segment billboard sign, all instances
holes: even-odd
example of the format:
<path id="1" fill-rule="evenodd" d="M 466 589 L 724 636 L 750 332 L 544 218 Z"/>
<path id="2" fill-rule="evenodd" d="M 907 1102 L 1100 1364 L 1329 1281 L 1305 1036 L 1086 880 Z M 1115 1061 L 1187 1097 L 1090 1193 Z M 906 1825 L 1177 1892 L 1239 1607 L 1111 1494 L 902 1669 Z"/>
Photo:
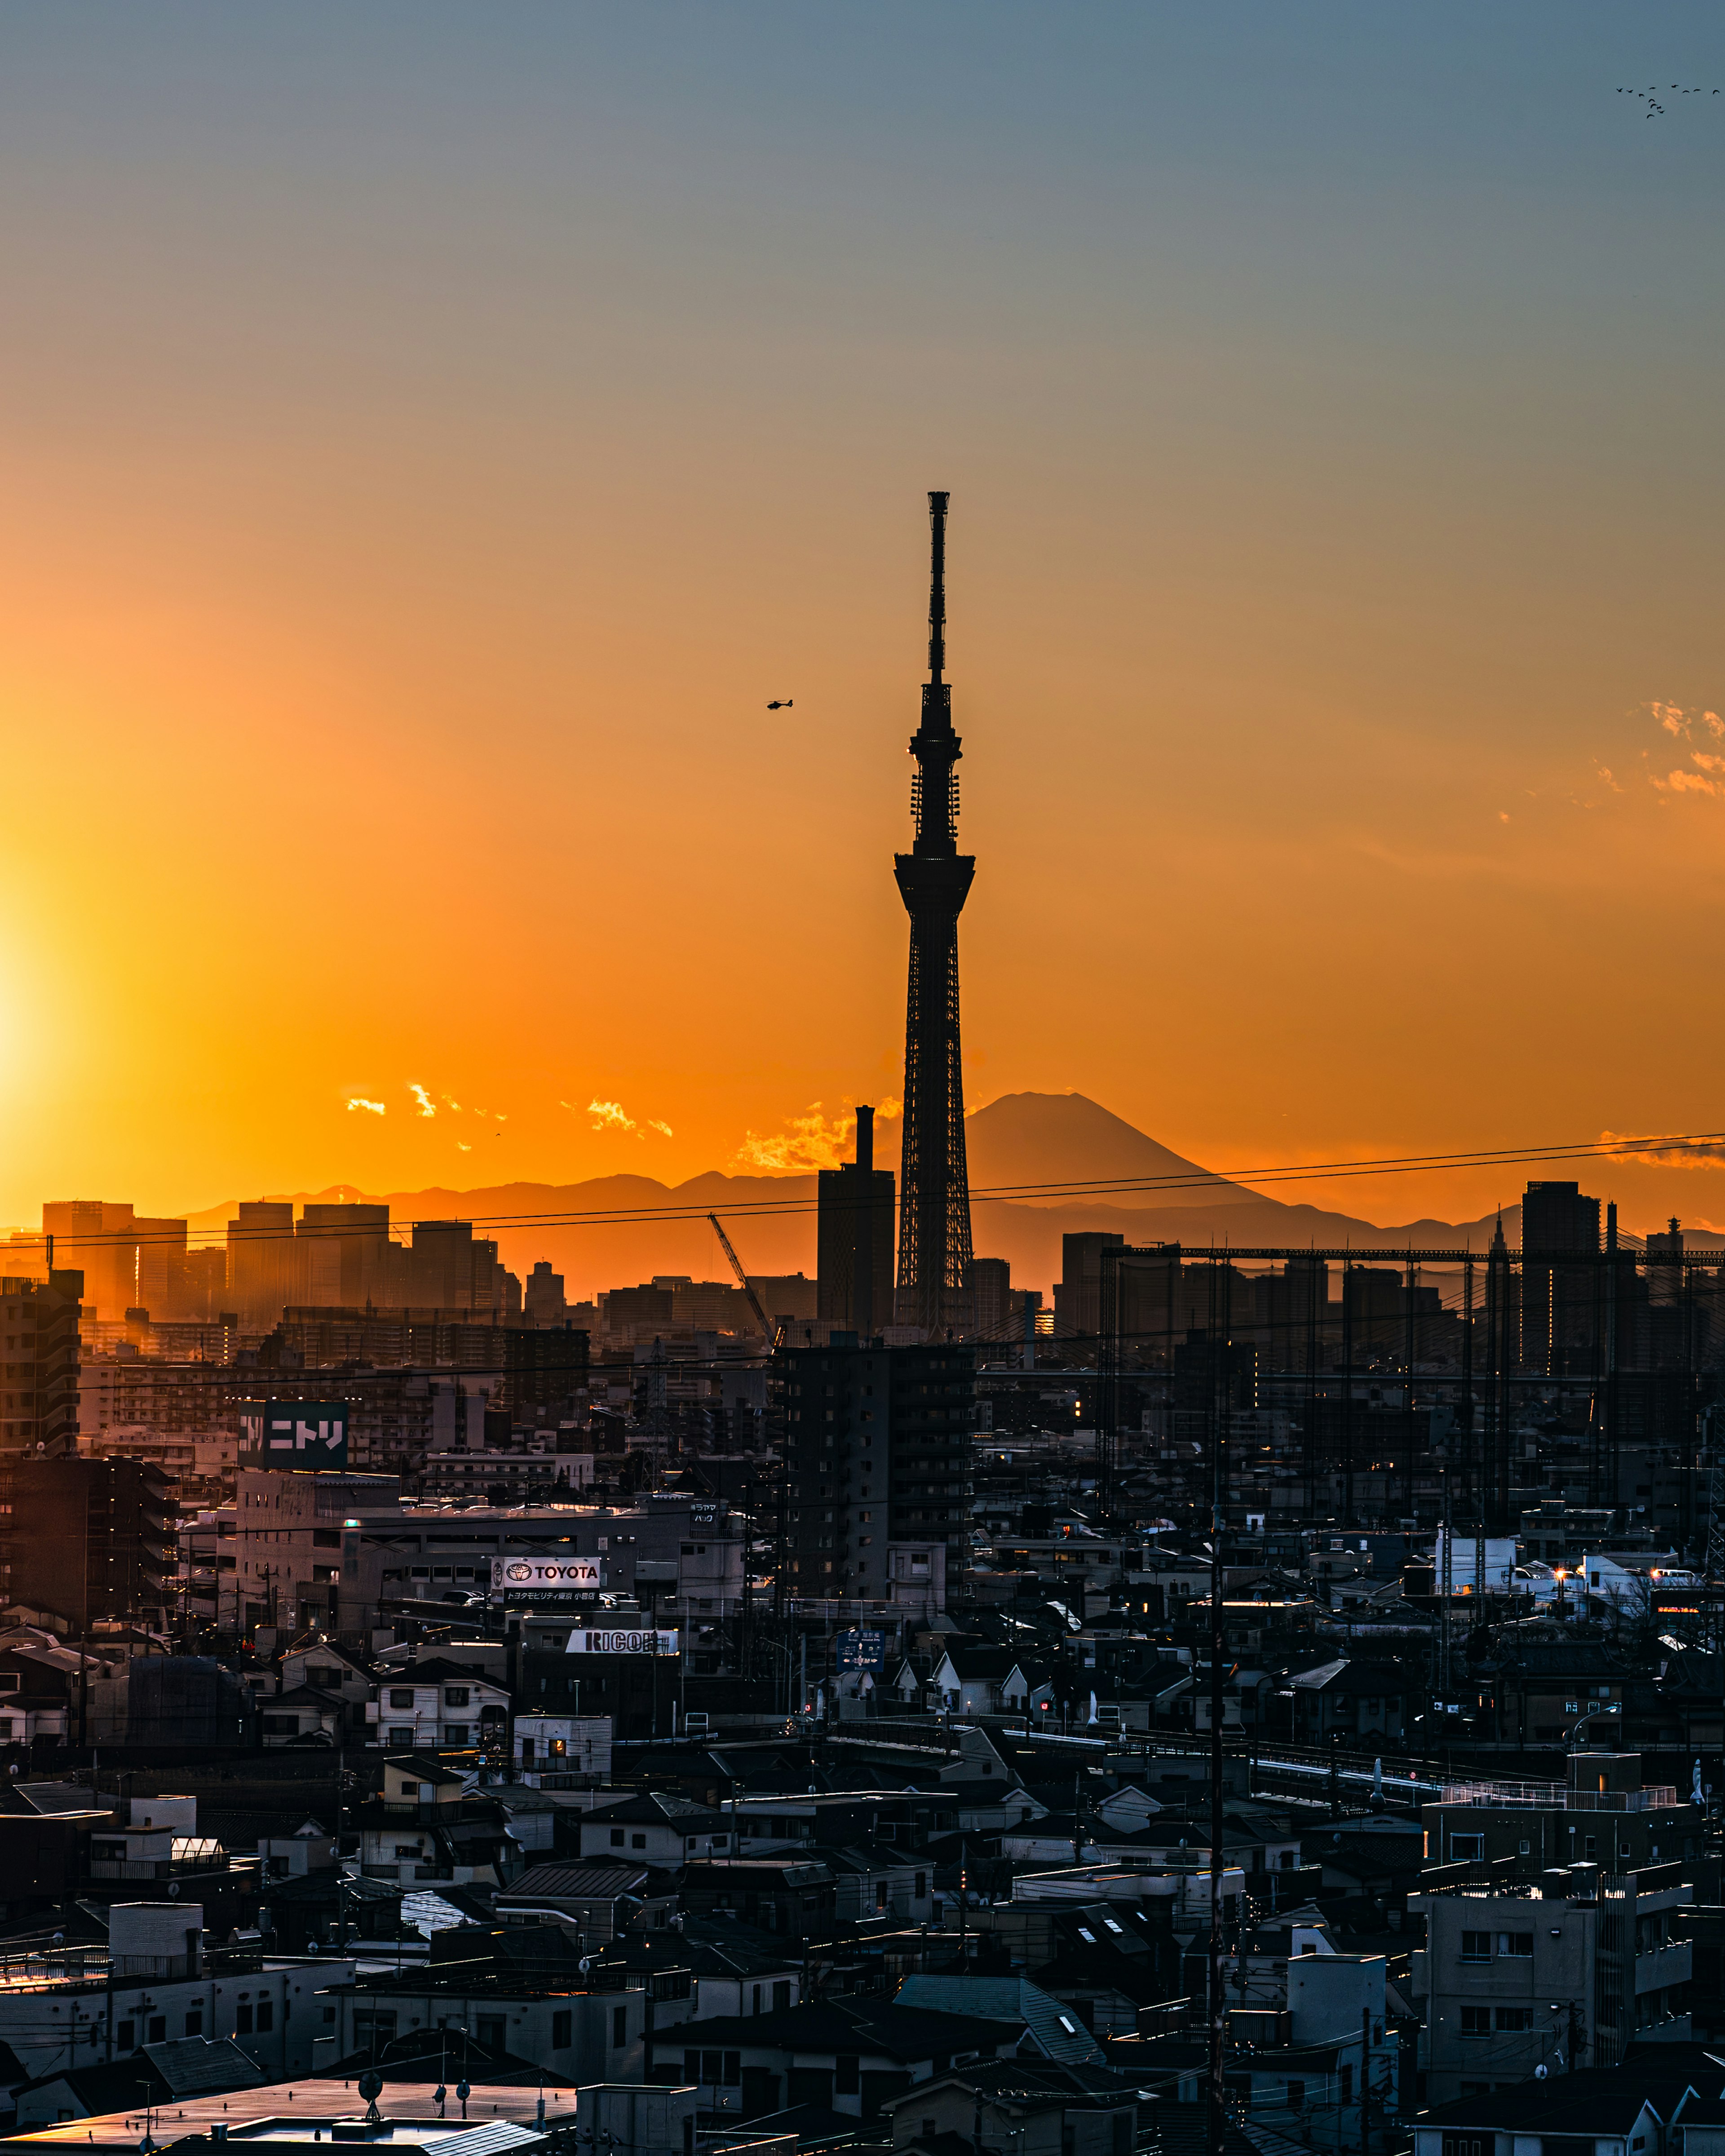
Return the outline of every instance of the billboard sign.
<path id="1" fill-rule="evenodd" d="M 679 1633 L 675 1630 L 612 1628 L 608 1629 L 579 1629 L 571 1633 L 565 1651 L 570 1654 L 634 1655 L 677 1656 L 679 1652 Z"/>
<path id="2" fill-rule="evenodd" d="M 605 1584 L 605 1563 L 603 1558 L 567 1557 L 492 1558 L 490 1588 L 492 1597 L 520 1606 L 574 1605 L 595 1598 Z"/>
<path id="3" fill-rule="evenodd" d="M 839 1671 L 865 1671 L 876 1673 L 884 1671 L 886 1656 L 886 1636 L 883 1630 L 870 1629 L 852 1629 L 839 1632 L 836 1640 L 837 1657 L 836 1666 Z"/>
<path id="4" fill-rule="evenodd" d="M 294 1401 L 253 1405 L 241 1410 L 241 1450 L 252 1455 L 255 1465 L 294 1470 L 345 1470 L 347 1465 L 348 1404 Z"/>

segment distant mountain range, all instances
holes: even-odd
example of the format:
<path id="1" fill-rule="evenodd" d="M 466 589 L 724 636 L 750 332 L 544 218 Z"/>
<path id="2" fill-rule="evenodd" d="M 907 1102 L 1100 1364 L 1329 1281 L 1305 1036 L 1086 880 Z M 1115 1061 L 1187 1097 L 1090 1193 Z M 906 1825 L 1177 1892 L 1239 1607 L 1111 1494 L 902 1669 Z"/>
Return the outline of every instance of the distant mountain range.
<path id="1" fill-rule="evenodd" d="M 1118 1230 L 1129 1243 L 1348 1245 L 1363 1252 L 1424 1245 L 1487 1246 L 1496 1215 L 1457 1223 L 1427 1218 L 1387 1228 L 1350 1215 L 1266 1196 L 1186 1160 L 1083 1095 L 1024 1093 L 1004 1096 L 972 1114 L 966 1123 L 977 1253 L 1009 1260 L 1015 1283 L 1046 1288 L 1060 1276 L 1061 1235 L 1083 1230 Z M 719 1211 L 746 1266 L 759 1276 L 814 1270 L 816 1183 L 814 1176 L 733 1176 L 710 1171 L 673 1187 L 642 1176 L 614 1175 L 567 1184 L 518 1182 L 460 1191 L 444 1188 L 367 1194 L 348 1187 L 290 1194 L 298 1203 L 362 1198 L 388 1204 L 395 1221 L 459 1217 L 498 1240 L 505 1262 L 522 1276 L 542 1257 L 564 1275 L 570 1300 L 667 1272 L 711 1280 L 729 1276 L 705 1212 Z M 1093 1194 L 1061 1191 L 1060 1185 L 1152 1182 L 1163 1188 Z M 216 1228 L 235 1214 L 230 1204 L 193 1217 L 193 1227 Z M 1513 1244 L 1519 1234 L 1519 1206 L 1504 1209 L 1505 1233 Z M 692 1214 L 679 1220 L 646 1217 L 661 1209 Z M 879 1125 L 883 1141 L 896 1127 Z"/>

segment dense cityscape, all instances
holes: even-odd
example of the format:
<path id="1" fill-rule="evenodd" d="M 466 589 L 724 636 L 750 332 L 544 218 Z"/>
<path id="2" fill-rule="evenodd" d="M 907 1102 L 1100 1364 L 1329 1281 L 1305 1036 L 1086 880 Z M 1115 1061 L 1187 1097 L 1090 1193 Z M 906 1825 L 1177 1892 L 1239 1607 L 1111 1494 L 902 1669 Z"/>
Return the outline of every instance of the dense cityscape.
<path id="1" fill-rule="evenodd" d="M 961 1064 L 958 921 L 977 863 L 962 853 L 944 607 L 947 495 L 937 492 L 911 850 L 895 862 L 910 932 L 900 1164 L 877 1163 L 873 1109 L 855 1110 L 852 1159 L 818 1173 L 813 1276 L 747 1270 L 748 1212 L 711 1216 L 716 1277 L 663 1274 L 573 1298 L 549 1259 L 512 1272 L 490 1219 L 396 1219 L 377 1201 L 242 1202 L 218 1237 L 114 1199 L 54 1199 L 4 1248 L 0 1652 L 7 2143 L 195 2148 L 227 2138 L 417 2138 L 424 2148 L 1059 2156 L 1337 2151 L 1638 2150 L 1721 2131 L 1725 1567 L 1725 1257 L 1678 1224 L 1637 1240 L 1577 1181 L 1537 1176 L 1489 1234 L 1398 1249 L 1128 1242 L 1123 1230 L 1069 1231 L 1050 1298 L 975 1247 Z"/>

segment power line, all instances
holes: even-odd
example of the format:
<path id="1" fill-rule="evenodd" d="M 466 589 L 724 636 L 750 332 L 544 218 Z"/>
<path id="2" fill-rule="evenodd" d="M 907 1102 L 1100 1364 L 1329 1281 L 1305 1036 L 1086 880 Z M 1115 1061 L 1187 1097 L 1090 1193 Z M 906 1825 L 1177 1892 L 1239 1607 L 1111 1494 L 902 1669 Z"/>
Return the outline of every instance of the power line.
<path id="1" fill-rule="evenodd" d="M 1471 1168 L 1595 1159 L 1628 1159 L 1649 1153 L 1725 1160 L 1725 1132 L 1646 1136 L 1309 1163 L 1283 1163 L 1223 1172 L 1198 1168 L 1158 1176 L 1014 1183 L 971 1188 L 971 1203 L 1010 1203 L 1039 1198 L 1121 1195 L 1336 1179 L 1382 1174 L 1455 1173 Z M 376 1224 L 325 1222 L 250 1229 L 228 1240 L 237 1222 L 187 1234 L 183 1247 L 204 1249 L 371 1236 L 387 1240 L 402 1230 L 456 1224 L 474 1228 L 597 1226 L 636 1221 L 654 1224 L 707 1220 L 715 1211 L 731 1216 L 799 1215 L 818 1212 L 819 1200 L 801 1195 L 793 1199 L 740 1198 L 715 1204 L 705 1199 L 656 1206 L 566 1209 L 516 1214 L 474 1214 L 454 1223 L 448 1214 Z M 133 1233 L 122 1229 L 54 1234 L 55 1243 L 74 1250 L 182 1244 L 181 1237 L 167 1231 Z M 14 1240 L 13 1249 L 32 1239 L 26 1234 Z"/>

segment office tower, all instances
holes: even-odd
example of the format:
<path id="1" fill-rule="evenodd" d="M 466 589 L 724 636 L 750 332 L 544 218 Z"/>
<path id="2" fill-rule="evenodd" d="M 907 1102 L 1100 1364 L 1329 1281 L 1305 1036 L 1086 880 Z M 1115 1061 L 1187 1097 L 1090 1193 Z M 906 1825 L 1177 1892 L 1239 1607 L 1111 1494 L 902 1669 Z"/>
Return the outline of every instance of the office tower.
<path id="1" fill-rule="evenodd" d="M 1597 1313 L 1603 1283 L 1596 1259 L 1600 1248 L 1599 1200 L 1582 1194 L 1574 1182 L 1529 1182 L 1523 1197 L 1522 1228 L 1521 1356 L 1526 1368 L 1555 1378 L 1590 1373 L 1598 1333 Z M 1557 1261 L 1572 1254 L 1588 1261 L 1567 1265 Z"/>
<path id="2" fill-rule="evenodd" d="M 237 1217 L 227 1226 L 228 1288 L 233 1307 L 244 1327 L 273 1327 L 286 1306 L 295 1302 L 294 1210 L 291 1201 L 240 1201 Z"/>
<path id="3" fill-rule="evenodd" d="M 774 1375 L 782 1390 L 790 1482 L 792 1579 L 798 1595 L 866 1599 L 903 1598 L 911 1578 L 928 1582 L 930 1563 L 961 1563 L 965 1522 L 963 1488 L 975 1417 L 974 1351 L 947 1341 L 894 1349 L 858 1346 L 854 1333 L 835 1332 L 828 1344 L 780 1350 Z"/>
<path id="4" fill-rule="evenodd" d="M 80 1309 L 84 1289 L 82 1273 L 70 1269 L 53 1270 L 46 1282 L 12 1276 L 0 1278 L 0 1452 L 34 1454 L 42 1447 L 49 1454 L 74 1450 L 79 1427 Z"/>
<path id="5" fill-rule="evenodd" d="M 862 1341 L 870 1340 L 893 1317 L 894 1177 L 890 1170 L 876 1170 L 873 1164 L 873 1108 L 860 1105 L 857 1110 L 855 1162 L 819 1172 L 818 1187 L 817 1322 L 856 1332 Z"/>
<path id="6" fill-rule="evenodd" d="M 972 1337 L 999 1342 L 1011 1337 L 1011 1295 L 1009 1260 L 995 1258 L 973 1258 L 966 1278 L 968 1308 L 966 1327 Z"/>
<path id="7" fill-rule="evenodd" d="M 524 1286 L 524 1312 L 528 1324 L 534 1327 L 561 1326 L 567 1315 L 564 1276 L 553 1270 L 549 1260 L 536 1260 Z"/>
<path id="8" fill-rule="evenodd" d="M 918 766 L 911 792 L 915 832 L 912 852 L 896 856 L 896 878 L 911 921 L 896 1317 L 933 1339 L 961 1320 L 964 1275 L 972 1254 L 961 1062 L 957 922 L 974 875 L 974 858 L 957 852 L 958 791 L 954 768 L 962 751 L 952 723 L 949 686 L 944 680 L 944 566 L 947 494 L 931 492 L 932 566 L 929 619 L 929 680 L 922 690 L 922 721 L 909 746 Z"/>
<path id="9" fill-rule="evenodd" d="M 411 1306 L 490 1313 L 497 1318 L 520 1315 L 520 1281 L 501 1265 L 495 1240 L 475 1237 L 471 1223 L 448 1220 L 416 1222 L 406 1270 L 408 1291 L 402 1300 Z"/>
<path id="10" fill-rule="evenodd" d="M 295 1236 L 307 1264 L 303 1265 L 304 1303 L 356 1308 L 387 1306 L 401 1300 L 394 1290 L 403 1254 L 391 1240 L 389 1207 L 386 1204 L 316 1201 L 304 1205 Z"/>
<path id="11" fill-rule="evenodd" d="M 53 1240 L 53 1264 L 76 1269 L 83 1275 L 85 1301 L 102 1320 L 117 1320 L 140 1301 L 138 1270 L 140 1252 L 133 1206 L 102 1201 L 55 1201 L 43 1204 L 43 1232 Z"/>
<path id="12" fill-rule="evenodd" d="M 1123 1234 L 1088 1231 L 1062 1235 L 1062 1277 L 1055 1288 L 1055 1330 L 1061 1337 L 1095 1336 L 1101 1328 L 1101 1254 L 1105 1248 L 1124 1246 Z"/>

